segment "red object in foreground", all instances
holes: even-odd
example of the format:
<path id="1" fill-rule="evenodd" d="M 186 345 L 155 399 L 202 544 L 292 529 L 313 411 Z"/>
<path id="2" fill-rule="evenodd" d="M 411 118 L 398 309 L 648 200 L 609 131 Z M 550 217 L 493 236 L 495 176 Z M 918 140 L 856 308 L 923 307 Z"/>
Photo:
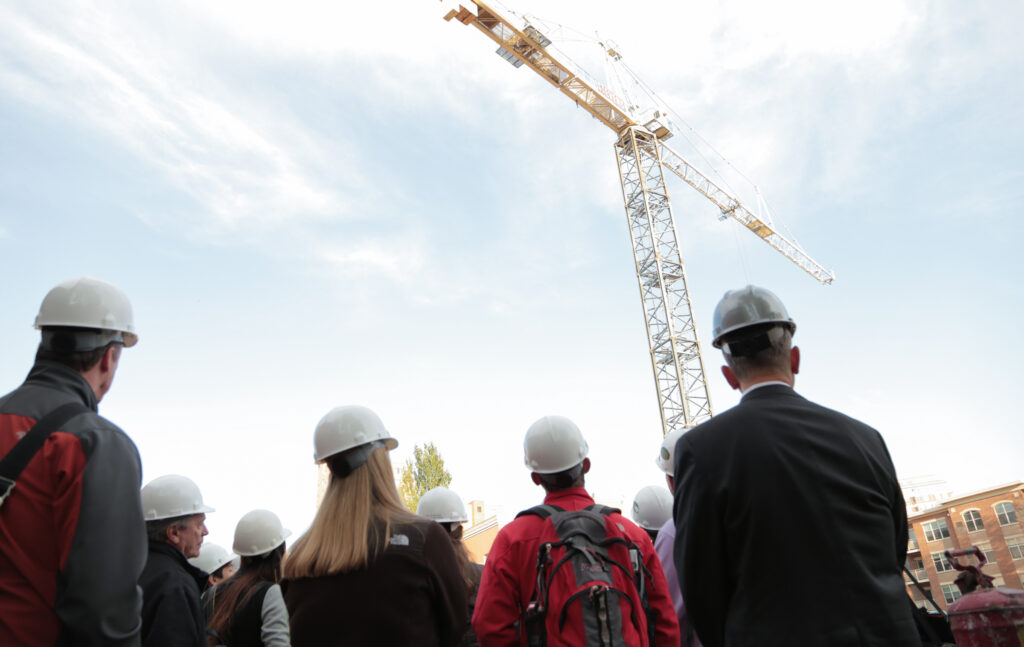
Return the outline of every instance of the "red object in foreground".
<path id="1" fill-rule="evenodd" d="M 972 548 L 944 552 L 953 568 L 961 572 L 956 581 L 964 596 L 950 605 L 948 611 L 950 625 L 959 647 L 1024 647 L 1024 590 L 992 587 L 992 577 L 981 573 L 980 569 L 987 561 L 977 546 Z M 978 560 L 978 565 L 961 565 L 955 557 L 974 554 Z"/>

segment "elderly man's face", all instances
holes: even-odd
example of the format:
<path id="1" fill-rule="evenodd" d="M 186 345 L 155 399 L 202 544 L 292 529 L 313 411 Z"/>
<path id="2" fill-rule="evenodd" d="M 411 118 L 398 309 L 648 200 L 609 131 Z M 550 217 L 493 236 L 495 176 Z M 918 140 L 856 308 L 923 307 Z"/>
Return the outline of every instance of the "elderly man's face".
<path id="1" fill-rule="evenodd" d="M 187 560 L 198 556 L 204 538 L 208 533 L 205 523 L 205 514 L 197 514 L 188 518 L 183 527 L 173 526 L 169 535 L 172 542 L 182 553 Z"/>

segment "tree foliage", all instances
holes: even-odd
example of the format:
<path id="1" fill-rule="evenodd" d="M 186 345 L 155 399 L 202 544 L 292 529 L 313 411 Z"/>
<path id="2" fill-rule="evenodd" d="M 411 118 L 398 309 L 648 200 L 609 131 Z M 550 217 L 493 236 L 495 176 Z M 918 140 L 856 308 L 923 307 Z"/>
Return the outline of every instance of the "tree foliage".
<path id="1" fill-rule="evenodd" d="M 431 442 L 423 446 L 415 445 L 412 459 L 407 459 L 400 471 L 399 491 L 405 505 L 410 511 L 415 512 L 420 499 L 424 493 L 438 486 L 446 487 L 450 485 L 452 478 L 445 466 L 444 460 L 435 445 Z"/>

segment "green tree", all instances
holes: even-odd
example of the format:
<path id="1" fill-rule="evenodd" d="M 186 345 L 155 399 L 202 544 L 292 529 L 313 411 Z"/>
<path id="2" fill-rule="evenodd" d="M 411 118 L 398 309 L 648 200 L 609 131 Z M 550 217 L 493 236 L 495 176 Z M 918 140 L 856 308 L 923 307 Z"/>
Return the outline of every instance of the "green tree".
<path id="1" fill-rule="evenodd" d="M 447 487 L 451 482 L 452 478 L 445 466 L 444 461 L 434 443 L 427 443 L 423 446 L 415 445 L 412 458 L 407 460 L 401 469 L 400 476 L 399 491 L 405 505 L 410 511 L 415 512 L 420 499 L 424 493 L 436 487 L 441 486 Z"/>

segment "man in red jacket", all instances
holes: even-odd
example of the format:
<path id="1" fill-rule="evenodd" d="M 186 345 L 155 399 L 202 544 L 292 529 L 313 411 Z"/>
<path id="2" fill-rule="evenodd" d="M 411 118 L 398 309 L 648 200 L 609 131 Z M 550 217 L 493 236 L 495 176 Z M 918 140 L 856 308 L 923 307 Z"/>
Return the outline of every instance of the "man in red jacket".
<path id="1" fill-rule="evenodd" d="M 510 647 L 527 644 L 524 613 L 536 593 L 538 553 L 545 527 L 550 521 L 534 515 L 523 515 L 504 527 L 497 536 L 487 558 L 473 616 L 473 628 L 482 647 Z M 534 483 L 543 486 L 546 492 L 544 503 L 569 511 L 577 511 L 593 505 L 594 501 L 584 488 L 584 476 L 590 469 L 589 448 L 580 431 L 572 421 L 558 416 L 548 416 L 537 421 L 528 430 L 524 443 L 525 461 Z M 677 619 L 660 563 L 648 534 L 616 511 L 606 517 L 606 524 L 617 526 L 640 550 L 643 563 L 650 575 L 647 585 L 647 593 L 655 628 L 655 647 L 677 647 L 680 643 Z M 571 613 L 559 636 L 548 634 L 547 645 L 590 645 L 582 622 L 574 622 Z M 635 608 L 635 616 L 642 617 L 643 611 Z M 615 644 L 621 644 L 621 637 L 613 637 Z M 547 613 L 558 613 L 554 608 Z"/>
<path id="2" fill-rule="evenodd" d="M 105 281 L 85 277 L 61 283 L 45 296 L 35 323 L 42 333 L 35 363 L 22 386 L 0 399 L 0 457 L 6 457 L 32 427 L 58 409 L 73 407 L 72 411 L 25 464 L 0 508 L 0 645 L 26 647 L 62 645 L 97 645 L 125 647 L 139 646 L 141 591 L 136 584 L 146 558 L 146 539 L 139 492 L 141 465 L 135 444 L 122 430 L 97 414 L 98 404 L 112 385 L 122 349 L 137 343 L 130 303 L 122 291 Z"/>

